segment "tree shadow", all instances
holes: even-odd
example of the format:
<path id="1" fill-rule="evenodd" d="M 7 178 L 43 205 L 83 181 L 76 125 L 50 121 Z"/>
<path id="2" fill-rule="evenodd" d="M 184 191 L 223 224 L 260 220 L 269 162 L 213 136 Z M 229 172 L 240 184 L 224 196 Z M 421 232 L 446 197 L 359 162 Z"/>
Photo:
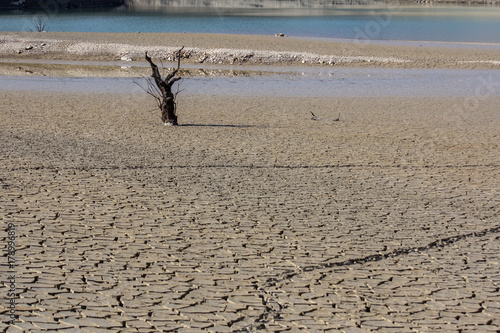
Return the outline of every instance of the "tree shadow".
<path id="1" fill-rule="evenodd" d="M 259 127 L 261 126 L 251 125 L 234 125 L 212 124 L 179 124 L 179 126 L 186 127 L 216 127 L 235 128 L 254 128 Z"/>

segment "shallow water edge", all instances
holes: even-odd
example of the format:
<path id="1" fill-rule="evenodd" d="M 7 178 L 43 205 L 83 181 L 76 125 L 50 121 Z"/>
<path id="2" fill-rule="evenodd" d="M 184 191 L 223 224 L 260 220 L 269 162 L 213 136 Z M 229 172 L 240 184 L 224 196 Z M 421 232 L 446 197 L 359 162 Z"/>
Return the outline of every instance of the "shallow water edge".
<path id="1" fill-rule="evenodd" d="M 226 76 L 204 77 L 197 76 L 187 77 L 181 83 L 182 94 L 209 95 L 272 96 L 337 97 L 386 96 L 390 97 L 413 96 L 493 96 L 500 95 L 500 71 L 490 70 L 404 69 L 374 68 L 342 68 L 328 69 L 291 67 L 287 72 L 284 67 L 278 72 L 266 75 L 248 76 Z M 145 79 L 141 77 L 53 77 L 31 76 L 10 76 L 0 76 L 0 86 L 2 91 L 40 91 L 63 92 L 142 93 L 141 85 L 145 86 Z"/>

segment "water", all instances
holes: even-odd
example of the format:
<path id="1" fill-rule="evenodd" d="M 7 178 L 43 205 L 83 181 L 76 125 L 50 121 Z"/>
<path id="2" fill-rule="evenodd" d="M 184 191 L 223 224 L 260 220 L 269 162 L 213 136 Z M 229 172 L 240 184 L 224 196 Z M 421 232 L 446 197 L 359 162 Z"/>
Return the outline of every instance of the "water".
<path id="1" fill-rule="evenodd" d="M 136 7 L 94 10 L 59 10 L 55 13 L 51 12 L 0 12 L 0 31 L 28 31 L 33 28 L 33 17 L 41 15 L 46 17 L 49 31 L 122 32 L 157 32 L 218 33 L 272 35 L 279 32 L 287 35 L 300 37 L 395 40 L 500 43 L 500 7 L 459 7 L 455 6 L 443 7 L 417 6 L 349 6 L 314 8 L 276 8 L 174 7 L 155 5 L 143 5 L 139 3 Z M 282 5 L 293 2 L 275 2 Z"/>
<path id="2" fill-rule="evenodd" d="M 500 7 L 439 7 L 419 6 L 415 7 L 359 6 L 288 8 L 274 8 L 270 6 L 262 8 L 235 7 L 183 7 L 165 6 L 159 4 L 116 9 L 59 11 L 55 14 L 48 13 L 48 30 L 53 31 L 125 32 L 187 32 L 253 34 L 270 35 L 280 32 L 293 36 L 299 36 L 308 38 L 394 40 L 500 43 Z M 266 68 L 269 71 L 282 71 L 282 74 L 273 75 L 230 78 L 225 77 L 207 78 L 189 78 L 184 81 L 183 88 L 188 93 L 224 94 L 274 96 L 471 96 L 479 94 L 500 94 L 500 76 L 499 71 L 402 69 L 368 69 L 340 68 L 320 70 L 308 68 L 287 70 Z M 0 76 L 0 90 L 20 90 L 94 92 L 143 92 L 134 82 L 134 78 L 71 78 L 49 77 L 20 77 Z M 32 20 L 39 12 L 11 12 L 0 12 L 0 31 L 26 31 L 33 28 Z M 297 6 L 302 2 L 294 2 L 263 0 L 276 5 L 293 4 Z M 480 47 L 493 47 L 498 50 L 498 44 Z"/>
<path id="3" fill-rule="evenodd" d="M 385 96 L 390 97 L 411 96 L 447 96 L 451 97 L 468 96 L 500 96 L 500 72 L 485 70 L 432 69 L 346 68 L 325 69 L 303 68 L 304 69 L 290 68 L 288 72 L 281 66 L 281 73 L 273 75 L 241 77 L 212 77 L 206 78 L 196 77 L 186 78 L 182 83 L 183 94 L 233 95 L 254 96 L 295 96 L 318 97 L 364 97 Z M 109 78 L 89 77 L 85 78 L 59 77 L 0 76 L 0 90 L 22 91 L 27 90 L 60 92 L 135 93 L 145 93 L 133 81 L 142 82 L 142 78 Z"/>

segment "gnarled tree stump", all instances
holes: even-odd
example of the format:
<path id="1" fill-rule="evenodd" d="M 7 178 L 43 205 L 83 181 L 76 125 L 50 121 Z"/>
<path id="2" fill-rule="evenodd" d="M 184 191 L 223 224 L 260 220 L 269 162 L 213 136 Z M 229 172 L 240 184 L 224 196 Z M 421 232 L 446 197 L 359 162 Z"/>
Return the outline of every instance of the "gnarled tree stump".
<path id="1" fill-rule="evenodd" d="M 172 91 L 173 84 L 181 79 L 181 77 L 176 76 L 180 68 L 180 64 L 182 47 L 181 49 L 177 51 L 177 67 L 163 79 L 157 65 L 153 63 L 146 51 L 145 58 L 151 66 L 152 72 L 151 78 L 152 76 L 158 89 L 155 89 L 151 84 L 147 91 L 149 94 L 156 98 L 159 107 L 161 111 L 161 119 L 165 125 L 178 125 L 175 99 L 176 95 Z"/>

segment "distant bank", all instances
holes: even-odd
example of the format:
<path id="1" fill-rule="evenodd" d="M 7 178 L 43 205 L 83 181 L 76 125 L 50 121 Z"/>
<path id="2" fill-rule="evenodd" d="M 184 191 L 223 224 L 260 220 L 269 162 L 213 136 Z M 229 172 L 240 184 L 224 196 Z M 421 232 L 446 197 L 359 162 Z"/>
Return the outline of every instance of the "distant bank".
<path id="1" fill-rule="evenodd" d="M 110 7 L 115 7 L 123 5 L 128 1 L 126 0 L 0 0 L 0 10 L 25 10 L 42 8 L 47 7 L 51 9 L 60 8 L 87 8 Z"/>
<path id="2" fill-rule="evenodd" d="M 14 10 L 35 9 L 44 7 L 75 8 L 88 8 L 109 7 L 128 6 L 147 7 L 151 8 L 164 7 L 233 8 L 327 8 L 345 5 L 377 5 L 401 3 L 406 5 L 427 3 L 432 4 L 484 5 L 500 5 L 500 0 L 387 0 L 383 1 L 375 0 L 308 0 L 304 1 L 300 0 L 0 0 L 0 10 Z"/>

